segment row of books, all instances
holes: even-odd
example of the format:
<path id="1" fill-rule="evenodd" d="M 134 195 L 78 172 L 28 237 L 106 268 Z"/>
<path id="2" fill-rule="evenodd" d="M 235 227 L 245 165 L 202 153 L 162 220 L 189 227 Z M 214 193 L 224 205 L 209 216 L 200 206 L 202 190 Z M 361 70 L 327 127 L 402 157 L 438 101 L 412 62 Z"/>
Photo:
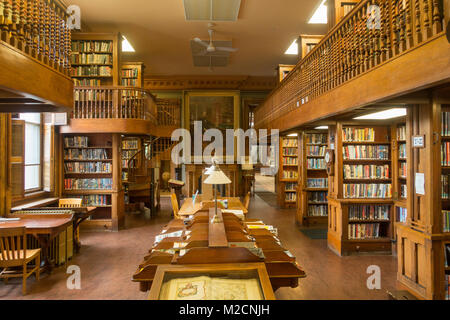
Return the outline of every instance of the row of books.
<path id="1" fill-rule="evenodd" d="M 298 165 L 298 159 L 295 157 L 284 157 L 283 160 L 283 164 L 286 165 Z"/>
<path id="2" fill-rule="evenodd" d="M 327 216 L 328 214 L 328 206 L 326 205 L 311 205 L 309 206 L 308 207 L 308 216 Z"/>
<path id="3" fill-rule="evenodd" d="M 390 175 L 390 169 L 389 165 L 343 165 L 344 175 L 344 179 L 389 179 Z"/>
<path id="4" fill-rule="evenodd" d="M 407 163 L 405 162 L 401 162 L 399 166 L 399 176 L 402 177 L 407 177 Z"/>
<path id="5" fill-rule="evenodd" d="M 397 207 L 397 221 L 402 223 L 406 223 L 407 215 L 407 208 L 399 207 Z"/>
<path id="6" fill-rule="evenodd" d="M 441 123 L 441 136 L 450 136 L 450 112 L 442 112 Z"/>
<path id="7" fill-rule="evenodd" d="M 296 171 L 290 170 L 287 170 L 283 171 L 282 179 L 297 179 L 298 177 L 298 172 Z"/>
<path id="8" fill-rule="evenodd" d="M 308 178 L 307 181 L 307 187 L 310 188 L 328 188 L 328 178 Z"/>
<path id="9" fill-rule="evenodd" d="M 72 53 L 85 52 L 85 53 L 90 52 L 100 52 L 111 53 L 112 51 L 112 42 L 110 41 L 73 41 L 72 44 Z"/>
<path id="10" fill-rule="evenodd" d="M 138 149 L 138 145 L 139 141 L 137 140 L 129 140 L 127 139 L 122 141 L 122 149 Z"/>
<path id="11" fill-rule="evenodd" d="M 445 300 L 450 300 L 450 275 L 446 274 L 445 275 Z"/>
<path id="12" fill-rule="evenodd" d="M 344 194 L 344 198 L 392 198 L 392 188 L 391 184 L 377 184 L 344 184 L 343 187 Z"/>
<path id="13" fill-rule="evenodd" d="M 138 151 L 139 150 L 123 150 L 122 153 L 122 159 L 126 159 L 128 160 L 132 158 Z"/>
<path id="14" fill-rule="evenodd" d="M 441 165 L 444 166 L 450 166 L 450 142 L 443 142 L 441 145 Z"/>
<path id="15" fill-rule="evenodd" d="M 307 159 L 307 168 L 310 169 L 326 169 L 326 164 L 324 159 L 318 158 L 309 158 L 311 159 Z"/>
<path id="16" fill-rule="evenodd" d="M 295 139 L 290 139 L 284 138 L 286 139 L 283 139 L 282 143 L 282 147 L 298 147 L 298 141 L 295 137 Z"/>
<path id="17" fill-rule="evenodd" d="M 406 199 L 407 197 L 407 185 L 405 184 L 401 184 L 400 187 L 400 197 Z"/>
<path id="18" fill-rule="evenodd" d="M 122 168 L 131 168 L 129 167 L 133 168 L 134 166 L 132 162 L 130 165 L 129 160 L 130 159 L 122 159 Z"/>
<path id="19" fill-rule="evenodd" d="M 450 232 L 450 211 L 448 210 L 442 210 L 443 218 L 443 232 Z"/>
<path id="20" fill-rule="evenodd" d="M 323 156 L 325 155 L 326 147 L 327 146 L 307 146 L 306 150 L 308 156 Z"/>
<path id="21" fill-rule="evenodd" d="M 112 164 L 108 162 L 66 162 L 64 165 L 66 174 L 67 173 L 111 173 L 112 168 Z"/>
<path id="22" fill-rule="evenodd" d="M 407 155 L 406 149 L 406 145 L 405 143 L 402 143 L 398 144 L 398 149 L 399 155 L 398 153 L 399 159 L 406 159 Z"/>
<path id="23" fill-rule="evenodd" d="M 64 146 L 67 147 L 88 147 L 88 137 L 84 136 L 76 136 L 72 137 L 65 137 L 64 140 Z"/>
<path id="24" fill-rule="evenodd" d="M 74 64 L 111 64 L 112 62 L 112 56 L 109 54 L 96 54 L 94 53 L 90 54 L 83 53 L 79 54 L 72 54 L 71 57 L 71 63 Z"/>
<path id="25" fill-rule="evenodd" d="M 137 79 L 123 79 L 121 80 L 122 82 L 122 86 L 131 87 L 135 87 L 137 83 Z"/>
<path id="26" fill-rule="evenodd" d="M 74 85 L 77 86 L 101 86 L 101 80 L 97 79 L 74 79 Z"/>
<path id="27" fill-rule="evenodd" d="M 406 126 L 399 126 L 401 127 L 397 127 L 397 140 L 406 140 Z"/>
<path id="28" fill-rule="evenodd" d="M 450 177 L 449 175 L 441 175 L 441 198 L 446 200 L 450 199 L 449 181 Z"/>
<path id="29" fill-rule="evenodd" d="M 71 69 L 71 76 L 101 76 L 108 77 L 112 75 L 112 68 L 108 66 L 79 66 Z"/>
<path id="30" fill-rule="evenodd" d="M 297 148 L 287 147 L 283 147 L 283 156 L 293 156 L 297 155 Z"/>
<path id="31" fill-rule="evenodd" d="M 365 205 L 367 204 L 362 205 L 356 204 L 358 205 L 350 205 L 348 208 L 348 212 L 349 220 L 389 220 L 389 216 L 391 205 L 381 205 L 375 204 Z"/>
<path id="32" fill-rule="evenodd" d="M 371 142 L 375 141 L 375 132 L 373 128 L 358 128 L 348 127 L 342 129 L 343 141 L 346 142 Z"/>
<path id="33" fill-rule="evenodd" d="M 296 201 L 297 197 L 296 193 L 285 193 L 285 201 L 287 202 L 291 202 Z"/>
<path id="34" fill-rule="evenodd" d="M 288 182 L 290 183 L 286 183 L 285 186 L 285 191 L 296 191 L 297 187 L 298 184 L 294 182 Z"/>
<path id="35" fill-rule="evenodd" d="M 105 160 L 109 158 L 105 149 L 65 149 L 64 152 L 64 159 L 67 160 Z"/>
<path id="36" fill-rule="evenodd" d="M 319 203 L 327 202 L 327 194 L 329 194 L 325 191 L 317 191 L 313 192 L 310 192 L 308 196 L 308 202 L 312 203 L 315 202 L 321 202 Z"/>
<path id="37" fill-rule="evenodd" d="M 327 134 L 323 134 L 311 133 L 305 135 L 306 139 L 306 143 L 311 144 L 327 144 Z"/>
<path id="38" fill-rule="evenodd" d="M 102 189 L 104 190 L 108 190 L 112 189 L 112 179 L 110 178 L 104 178 L 82 179 L 71 179 L 67 178 L 69 179 L 64 179 L 64 184 L 65 190 L 98 190 Z"/>
<path id="39" fill-rule="evenodd" d="M 121 72 L 121 76 L 124 77 L 133 78 L 137 78 L 138 76 L 138 69 L 134 68 L 132 69 L 123 69 Z"/>
<path id="40" fill-rule="evenodd" d="M 102 206 L 111 205 L 111 200 L 110 196 L 106 195 L 83 195 L 82 198 L 82 202 L 84 206 Z"/>
<path id="41" fill-rule="evenodd" d="M 106 91 L 88 90 L 78 90 L 74 92 L 74 100 L 83 102 L 86 101 L 97 101 L 108 102 L 112 102 L 112 95 L 111 93 Z"/>
<path id="42" fill-rule="evenodd" d="M 349 224 L 348 227 L 348 238 L 351 239 L 361 240 L 362 239 L 375 239 L 380 237 L 380 223 L 359 223 L 355 224 Z"/>
<path id="43" fill-rule="evenodd" d="M 389 160 L 389 146 L 385 145 L 349 145 L 343 147 L 344 160 Z"/>
<path id="44" fill-rule="evenodd" d="M 127 181 L 128 179 L 128 172 L 126 171 L 122 171 L 122 179 L 123 181 Z"/>

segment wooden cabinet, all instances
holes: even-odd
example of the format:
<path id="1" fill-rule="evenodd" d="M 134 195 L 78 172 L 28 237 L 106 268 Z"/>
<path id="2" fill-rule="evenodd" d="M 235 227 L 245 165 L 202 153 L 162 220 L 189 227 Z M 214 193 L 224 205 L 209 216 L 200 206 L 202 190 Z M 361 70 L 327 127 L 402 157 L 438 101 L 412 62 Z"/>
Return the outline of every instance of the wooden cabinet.
<path id="1" fill-rule="evenodd" d="M 144 72 L 145 66 L 143 62 L 123 62 L 121 68 L 121 85 L 128 87 L 135 87 L 144 88 Z"/>

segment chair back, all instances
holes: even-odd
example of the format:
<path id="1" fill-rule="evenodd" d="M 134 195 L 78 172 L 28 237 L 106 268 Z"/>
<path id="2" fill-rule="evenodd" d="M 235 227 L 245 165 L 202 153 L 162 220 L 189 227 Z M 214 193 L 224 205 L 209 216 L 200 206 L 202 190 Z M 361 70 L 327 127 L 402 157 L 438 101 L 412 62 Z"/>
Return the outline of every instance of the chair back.
<path id="1" fill-rule="evenodd" d="M 0 228 L 0 267 L 16 266 L 21 264 L 25 260 L 26 256 L 27 245 L 26 236 L 26 231 L 25 227 L 13 227 L 11 228 Z"/>
<path id="2" fill-rule="evenodd" d="M 78 208 L 82 206 L 82 199 L 74 198 L 70 198 L 68 199 L 59 199 L 59 205 L 58 203 L 59 208 Z"/>
<path id="3" fill-rule="evenodd" d="M 245 197 L 244 200 L 244 206 L 246 210 L 247 208 L 247 211 L 249 206 L 250 200 L 250 192 L 248 192 Z"/>
<path id="4" fill-rule="evenodd" d="M 173 209 L 174 217 L 178 219 L 181 217 L 178 215 L 179 211 L 178 203 L 177 198 L 175 193 L 171 193 L 171 201 Z"/>

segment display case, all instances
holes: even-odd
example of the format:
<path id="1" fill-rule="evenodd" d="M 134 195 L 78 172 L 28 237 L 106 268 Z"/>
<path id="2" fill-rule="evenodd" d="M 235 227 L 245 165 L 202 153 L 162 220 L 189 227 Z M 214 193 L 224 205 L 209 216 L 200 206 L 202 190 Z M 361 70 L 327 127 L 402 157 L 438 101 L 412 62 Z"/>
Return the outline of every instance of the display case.
<path id="1" fill-rule="evenodd" d="M 266 268 L 264 263 L 247 263 L 243 264 L 213 264 L 191 265 L 162 265 L 158 266 L 152 287 L 149 294 L 148 300 L 275 300 L 275 298 Z"/>

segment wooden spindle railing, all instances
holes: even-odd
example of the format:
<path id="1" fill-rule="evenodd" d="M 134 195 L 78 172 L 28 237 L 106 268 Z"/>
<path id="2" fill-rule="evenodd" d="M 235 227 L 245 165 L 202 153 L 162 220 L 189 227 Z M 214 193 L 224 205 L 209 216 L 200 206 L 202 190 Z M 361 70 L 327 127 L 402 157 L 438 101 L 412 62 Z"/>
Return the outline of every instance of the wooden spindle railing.
<path id="1" fill-rule="evenodd" d="M 443 23 L 442 0 L 362 0 L 315 46 L 313 50 L 306 55 L 287 76 L 269 95 L 264 103 L 257 108 L 255 115 L 255 127 L 260 128 L 267 127 L 270 122 L 284 114 L 293 110 L 298 107 L 297 102 L 306 103 L 351 80 L 365 73 L 405 52 L 414 48 L 443 33 Z M 372 4 L 379 7 L 379 17 L 370 9 Z"/>
<path id="2" fill-rule="evenodd" d="M 44 64 L 49 66 L 57 71 L 69 76 L 70 72 L 70 65 L 69 61 L 71 40 L 70 37 L 70 31 L 66 23 L 68 17 L 65 9 L 57 2 L 53 0 L 0 0 L 0 40 L 7 43 Z"/>
<path id="3" fill-rule="evenodd" d="M 157 99 L 157 117 L 158 125 L 163 126 L 180 126 L 180 109 L 181 107 L 180 100 L 176 99 Z"/>
<path id="4" fill-rule="evenodd" d="M 151 94 L 146 90 L 134 87 L 74 87 L 74 108 L 72 116 L 73 119 L 123 119 L 146 120 L 156 123 L 157 112 L 155 100 Z"/>

